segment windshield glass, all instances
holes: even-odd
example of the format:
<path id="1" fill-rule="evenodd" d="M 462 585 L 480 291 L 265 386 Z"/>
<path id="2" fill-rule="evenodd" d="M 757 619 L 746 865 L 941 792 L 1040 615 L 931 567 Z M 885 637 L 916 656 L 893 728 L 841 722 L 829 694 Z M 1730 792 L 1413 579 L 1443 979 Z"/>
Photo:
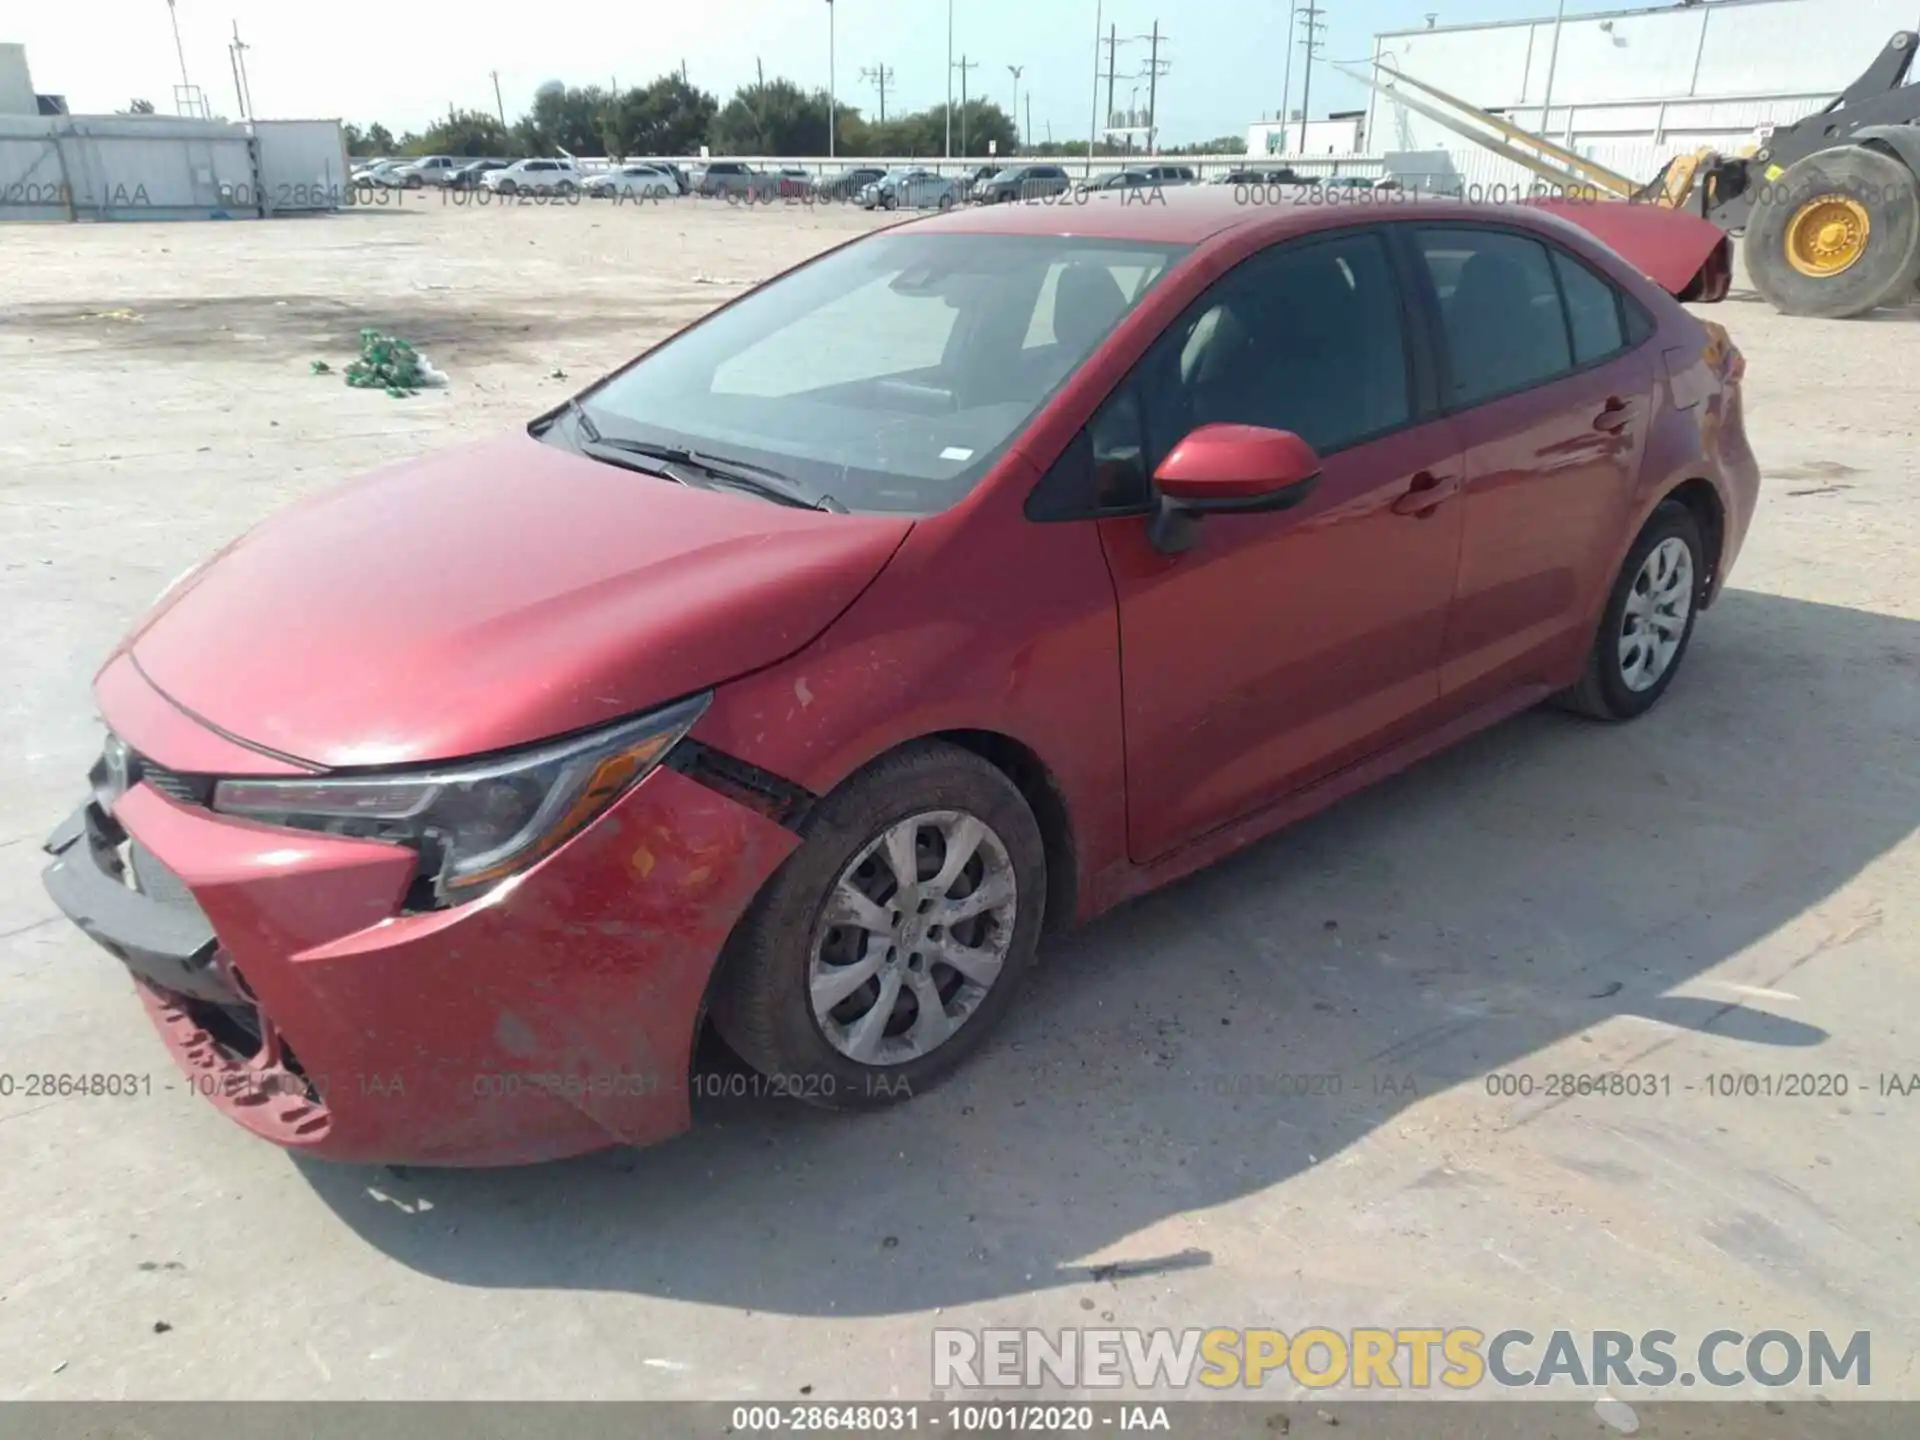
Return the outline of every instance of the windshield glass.
<path id="1" fill-rule="evenodd" d="M 645 356 L 583 398 L 594 427 L 606 437 L 672 445 L 774 469 L 816 498 L 828 495 L 849 510 L 931 514 L 963 497 L 1047 399 L 1108 335 L 1186 247 L 1058 236 L 883 233 L 834 252 L 743 299 Z"/>

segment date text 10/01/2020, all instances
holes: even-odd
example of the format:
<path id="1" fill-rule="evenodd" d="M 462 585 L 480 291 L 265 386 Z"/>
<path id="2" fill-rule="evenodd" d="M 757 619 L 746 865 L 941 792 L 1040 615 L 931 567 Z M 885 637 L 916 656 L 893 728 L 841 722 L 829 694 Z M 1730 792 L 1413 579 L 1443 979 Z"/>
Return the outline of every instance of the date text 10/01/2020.
<path id="1" fill-rule="evenodd" d="M 673 1082 L 647 1072 L 587 1075 L 552 1072 L 479 1072 L 471 1080 L 472 1095 L 484 1099 L 510 1099 L 523 1096 L 569 1099 L 657 1096 L 683 1089 L 695 1099 L 759 1099 L 912 1098 L 910 1082 L 880 1074 L 857 1086 L 832 1075 L 769 1075 L 740 1071 L 699 1071 Z M 406 1075 L 363 1072 L 338 1076 L 271 1070 L 169 1076 L 157 1084 L 151 1075 L 136 1073 L 70 1073 L 52 1072 L 0 1073 L 0 1099 L 142 1098 L 173 1088 L 176 1080 L 203 1097 L 235 1099 L 309 1095 L 324 1102 L 331 1095 L 350 1093 L 362 1098 L 404 1097 L 409 1086 Z"/>

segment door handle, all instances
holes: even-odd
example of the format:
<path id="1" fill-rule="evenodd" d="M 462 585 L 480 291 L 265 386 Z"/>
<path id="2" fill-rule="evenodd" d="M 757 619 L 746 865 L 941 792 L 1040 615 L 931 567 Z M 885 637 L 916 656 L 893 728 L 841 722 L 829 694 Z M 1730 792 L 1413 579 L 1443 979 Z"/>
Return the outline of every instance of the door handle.
<path id="1" fill-rule="evenodd" d="M 1425 518 L 1457 494 L 1460 488 L 1460 478 L 1456 475 L 1437 475 L 1432 472 L 1423 471 L 1413 477 L 1408 490 L 1392 502 L 1391 509 L 1396 514 Z"/>
<path id="2" fill-rule="evenodd" d="M 1593 421 L 1593 429 L 1608 433 L 1617 433 L 1624 429 L 1632 420 L 1632 408 L 1629 403 L 1617 397 L 1609 397 L 1600 413 Z"/>

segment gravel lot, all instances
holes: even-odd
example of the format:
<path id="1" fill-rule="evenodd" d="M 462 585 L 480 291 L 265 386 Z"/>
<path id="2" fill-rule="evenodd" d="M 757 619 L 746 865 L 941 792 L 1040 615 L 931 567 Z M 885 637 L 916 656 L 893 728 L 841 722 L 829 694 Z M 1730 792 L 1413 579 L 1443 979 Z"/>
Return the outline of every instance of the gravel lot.
<path id="1" fill-rule="evenodd" d="M 181 1084 L 116 965 L 59 918 L 39 885 L 40 840 L 75 802 L 100 739 L 87 688 L 94 665 L 167 579 L 286 501 L 378 464 L 513 425 L 732 292 L 880 219 L 857 211 L 702 204 L 455 207 L 433 196 L 333 217 L 285 222 L 14 227 L 0 238 L 0 674 L 0 1074 L 139 1072 L 153 1089 L 140 1099 L 0 1097 L 0 1398 L 913 1398 L 928 1394 L 931 1325 L 1470 1325 L 1480 1328 L 1873 1332 L 1872 1396 L 1920 1400 L 1920 1095 L 1883 1094 L 1881 1076 L 1920 1073 L 1920 599 L 1914 387 L 1920 308 L 1862 323 L 1784 320 L 1744 289 L 1713 310 L 1750 357 L 1750 425 L 1768 484 L 1747 550 L 1665 704 L 1643 724 L 1611 729 L 1535 712 L 1052 947 L 1019 1012 L 960 1078 L 904 1108 L 854 1119 L 785 1105 L 707 1104 L 693 1133 L 662 1148 L 502 1173 L 391 1172 L 298 1164 L 232 1126 Z M 313 358 L 343 365 L 369 323 L 413 338 L 453 384 L 402 402 L 308 373 Z M 1668 1074 L 1672 1093 L 1650 1098 L 1490 1096 L 1486 1076 L 1607 1070 Z M 1709 1075 L 1845 1074 L 1847 1097 L 1727 1098 L 1707 1093 Z M 1339 1073 L 1340 1093 L 1291 1093 L 1296 1074 Z"/>

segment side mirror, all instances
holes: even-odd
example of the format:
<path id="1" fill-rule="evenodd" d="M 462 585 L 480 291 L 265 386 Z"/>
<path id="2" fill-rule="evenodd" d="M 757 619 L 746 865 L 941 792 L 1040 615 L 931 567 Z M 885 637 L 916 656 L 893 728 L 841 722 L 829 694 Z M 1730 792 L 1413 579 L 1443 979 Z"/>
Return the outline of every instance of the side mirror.
<path id="1" fill-rule="evenodd" d="M 1156 504 L 1150 520 L 1149 539 L 1161 553 L 1180 553 L 1197 542 L 1199 518 L 1208 513 L 1268 513 L 1294 508 L 1312 494 L 1320 479 L 1321 463 L 1313 448 L 1293 432 L 1243 424 L 1210 424 L 1196 428 L 1170 450 L 1154 473 Z"/>

